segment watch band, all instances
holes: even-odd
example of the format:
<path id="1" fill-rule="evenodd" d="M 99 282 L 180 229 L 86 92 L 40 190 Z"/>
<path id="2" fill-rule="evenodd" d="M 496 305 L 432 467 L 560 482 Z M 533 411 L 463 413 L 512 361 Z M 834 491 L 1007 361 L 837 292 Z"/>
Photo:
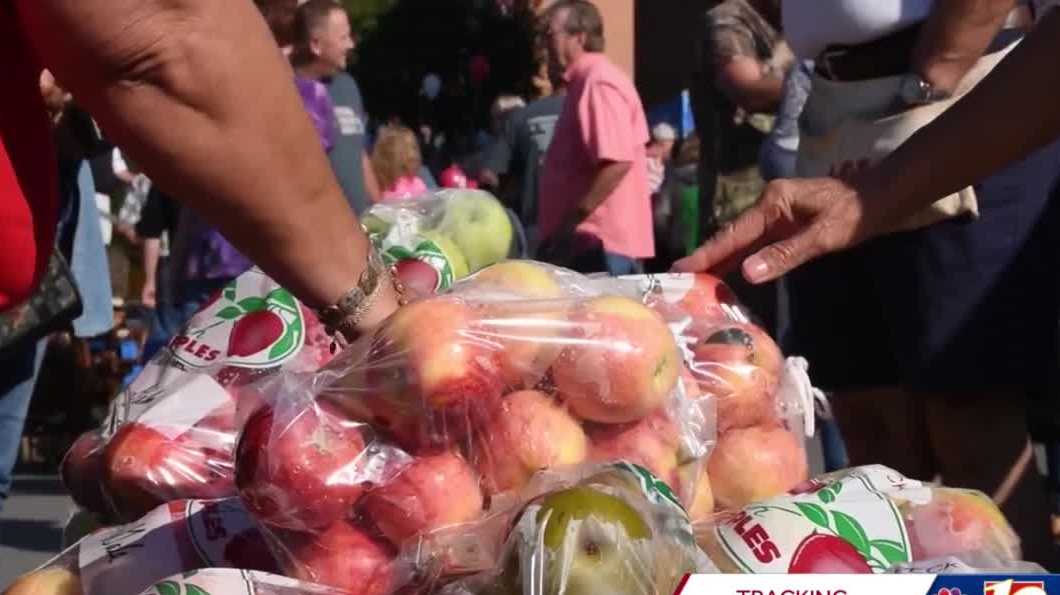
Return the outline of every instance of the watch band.
<path id="1" fill-rule="evenodd" d="M 351 342 L 357 335 L 357 326 L 374 304 L 384 283 L 391 282 L 398 294 L 399 302 L 404 303 L 404 288 L 384 263 L 376 250 L 369 248 L 368 260 L 365 268 L 362 272 L 356 286 L 339 298 L 335 304 L 328 306 L 317 311 L 318 316 L 329 334 L 338 335 Z"/>

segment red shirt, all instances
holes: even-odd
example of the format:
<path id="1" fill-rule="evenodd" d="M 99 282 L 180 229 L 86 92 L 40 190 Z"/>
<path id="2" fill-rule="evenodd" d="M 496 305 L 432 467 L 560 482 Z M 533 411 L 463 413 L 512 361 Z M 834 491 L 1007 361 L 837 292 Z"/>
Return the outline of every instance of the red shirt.
<path id="1" fill-rule="evenodd" d="M 647 178 L 646 147 L 649 137 L 645 114 L 639 96 L 630 78 L 600 53 L 586 53 L 571 65 L 566 74 L 568 85 L 567 97 L 543 166 L 539 198 L 539 225 L 543 239 L 555 232 L 575 207 L 588 193 L 597 172 L 603 162 L 630 162 L 632 167 L 614 191 L 578 227 L 578 231 L 600 238 L 606 251 L 636 258 L 654 257 L 654 235 L 650 194 Z"/>
<path id="2" fill-rule="evenodd" d="M 32 294 L 45 270 L 54 246 L 58 215 L 58 195 L 57 166 L 51 126 L 39 90 L 40 63 L 30 50 L 18 26 L 14 7 L 8 2 L 0 0 L 0 69 L 5 83 L 0 88 L 0 312 L 20 303 Z"/>

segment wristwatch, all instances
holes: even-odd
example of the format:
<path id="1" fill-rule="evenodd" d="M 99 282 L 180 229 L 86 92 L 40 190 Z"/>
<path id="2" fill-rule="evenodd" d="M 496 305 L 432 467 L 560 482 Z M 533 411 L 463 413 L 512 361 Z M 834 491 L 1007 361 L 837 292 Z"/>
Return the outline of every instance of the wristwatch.
<path id="1" fill-rule="evenodd" d="M 949 98 L 951 93 L 937 89 L 920 75 L 911 73 L 904 76 L 901 82 L 899 91 L 901 99 L 906 105 L 915 106 L 925 105 Z"/>
<path id="2" fill-rule="evenodd" d="M 377 251 L 369 248 L 368 259 L 357 285 L 345 294 L 334 304 L 317 311 L 318 317 L 330 334 L 342 336 L 348 341 L 352 341 L 356 333 L 356 326 L 372 306 L 384 283 L 392 283 L 398 296 L 399 302 L 403 301 L 404 288 L 385 264 Z"/>

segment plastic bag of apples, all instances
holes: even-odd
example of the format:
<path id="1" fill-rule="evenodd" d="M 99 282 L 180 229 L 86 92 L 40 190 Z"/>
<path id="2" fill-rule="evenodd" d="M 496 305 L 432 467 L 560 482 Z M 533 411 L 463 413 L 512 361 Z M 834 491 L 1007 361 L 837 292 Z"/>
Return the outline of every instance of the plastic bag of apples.
<path id="1" fill-rule="evenodd" d="M 315 374 L 281 374 L 258 386 L 270 402 L 247 420 L 236 450 L 236 484 L 245 503 L 268 534 L 285 573 L 296 578 L 370 594 L 387 593 L 408 580 L 407 569 L 394 570 L 397 553 L 417 546 L 425 536 L 444 527 L 477 522 L 519 495 L 535 472 L 595 462 L 630 461 L 649 469 L 675 492 L 679 500 L 691 506 L 707 487 L 700 482 L 702 462 L 713 440 L 712 404 L 701 395 L 685 365 L 672 330 L 660 314 L 643 304 L 643 295 L 620 284 L 602 285 L 575 273 L 527 261 L 510 261 L 489 267 L 455 286 L 451 292 L 410 303 Z"/>
<path id="2" fill-rule="evenodd" d="M 362 222 L 370 238 L 386 264 L 394 267 L 398 277 L 410 292 L 424 296 L 446 291 L 456 282 L 486 267 L 516 255 L 520 247 L 515 223 L 500 201 L 489 192 L 473 189 L 446 189 L 422 196 L 376 204 L 363 217 Z"/>
<path id="3" fill-rule="evenodd" d="M 349 595 L 349 593 L 332 588 L 308 583 L 269 573 L 221 568 L 199 570 L 172 576 L 158 582 L 142 592 L 141 595 L 178 595 L 182 593 L 190 595 Z"/>
<path id="4" fill-rule="evenodd" d="M 849 469 L 805 481 L 787 494 L 745 506 L 742 510 L 719 513 L 714 519 L 696 524 L 697 541 L 722 571 L 753 573 L 872 573 L 906 571 L 941 566 L 945 572 L 960 572 L 964 566 L 1017 568 L 1020 559 L 1019 540 L 996 505 L 985 494 L 971 490 L 929 486 L 907 478 L 892 469 L 877 465 Z"/>
<path id="5" fill-rule="evenodd" d="M 667 595 L 678 591 L 687 574 L 714 571 L 713 566 L 696 544 L 687 514 L 669 488 L 644 468 L 626 463 L 588 466 L 562 472 L 540 472 L 525 489 L 521 500 L 500 517 L 502 531 L 485 536 L 501 538 L 500 552 L 491 568 L 439 587 L 438 595 L 587 595 L 599 593 L 637 595 Z M 444 543 L 444 532 L 437 537 Z"/>
<path id="6" fill-rule="evenodd" d="M 125 595 L 137 593 L 168 576 L 204 568 L 223 567 L 275 572 L 276 564 L 253 521 L 237 498 L 219 500 L 196 500 L 174 501 L 161 506 L 134 523 L 98 530 L 65 550 L 57 557 L 17 580 L 4 591 L 4 595 Z"/>
<path id="7" fill-rule="evenodd" d="M 330 339 L 313 313 L 256 268 L 240 276 L 222 290 L 187 323 L 181 332 L 147 364 L 141 374 L 113 402 L 103 426 L 80 437 L 67 454 L 61 467 L 63 481 L 76 503 L 109 521 L 134 521 L 164 502 L 195 498 L 208 499 L 235 495 L 232 460 L 235 440 L 243 418 L 258 406 L 258 394 L 246 387 L 254 381 L 279 371 L 314 371 L 331 358 Z"/>
<path id="8" fill-rule="evenodd" d="M 814 402 L 821 395 L 810 384 L 805 360 L 785 357 L 770 335 L 754 322 L 752 314 L 740 304 L 731 290 L 717 278 L 707 274 L 628 277 L 621 280 L 638 287 L 647 305 L 658 312 L 676 332 L 695 389 L 716 405 L 717 439 L 700 475 L 704 495 L 689 511 L 694 521 L 709 518 L 714 509 L 737 509 L 749 503 L 784 493 L 808 478 L 808 465 L 803 436 L 813 436 Z"/>

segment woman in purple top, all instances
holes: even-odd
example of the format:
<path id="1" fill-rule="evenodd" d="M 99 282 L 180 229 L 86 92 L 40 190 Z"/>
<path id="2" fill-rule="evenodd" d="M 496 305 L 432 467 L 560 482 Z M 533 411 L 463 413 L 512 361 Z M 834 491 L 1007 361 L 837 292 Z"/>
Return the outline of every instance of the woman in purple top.
<path id="1" fill-rule="evenodd" d="M 296 86 L 301 97 L 305 108 L 320 138 L 326 152 L 330 152 L 334 144 L 335 132 L 334 106 L 325 85 L 318 81 L 296 75 L 295 80 Z"/>

